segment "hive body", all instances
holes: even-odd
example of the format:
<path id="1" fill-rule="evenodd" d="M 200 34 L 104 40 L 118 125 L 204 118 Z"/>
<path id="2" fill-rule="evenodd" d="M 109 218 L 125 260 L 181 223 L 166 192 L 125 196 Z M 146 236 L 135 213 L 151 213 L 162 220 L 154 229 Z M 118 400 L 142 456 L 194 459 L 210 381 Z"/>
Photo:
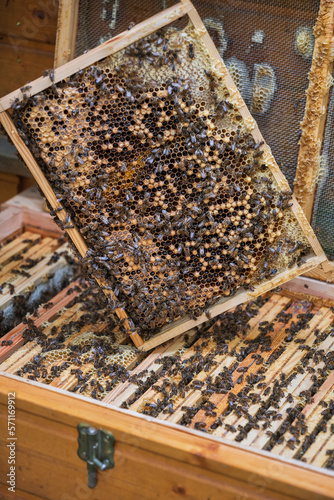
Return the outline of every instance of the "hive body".
<path id="1" fill-rule="evenodd" d="M 71 216 L 63 227 L 71 227 L 72 220 L 84 236 L 89 249 L 88 260 L 94 274 L 115 290 L 119 303 L 123 304 L 140 332 L 148 334 L 156 331 L 161 325 L 185 314 L 198 315 L 219 296 L 233 294 L 241 287 L 251 288 L 299 262 L 310 248 L 289 208 L 290 193 L 280 191 L 261 150 L 261 144 L 256 144 L 238 109 L 242 102 L 233 89 L 228 89 L 221 73 L 215 70 L 208 52 L 191 24 L 183 30 L 164 29 L 111 56 L 32 98 L 16 114 L 16 123 L 30 143 L 50 183 Z"/>

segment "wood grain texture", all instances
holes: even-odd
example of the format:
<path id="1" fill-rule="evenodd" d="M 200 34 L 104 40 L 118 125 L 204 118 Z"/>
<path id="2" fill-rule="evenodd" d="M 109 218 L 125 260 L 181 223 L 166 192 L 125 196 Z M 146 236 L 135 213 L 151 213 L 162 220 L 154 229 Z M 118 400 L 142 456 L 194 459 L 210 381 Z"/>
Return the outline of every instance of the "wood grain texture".
<path id="1" fill-rule="evenodd" d="M 109 499 L 111 490 L 114 498 L 122 500 L 137 498 L 139 490 L 143 499 L 169 498 L 188 498 L 201 500 L 205 498 L 230 500 L 238 498 L 267 499 L 288 499 L 319 500 L 332 498 L 333 474 L 293 462 L 275 458 L 266 453 L 255 452 L 201 435 L 197 432 L 184 430 L 177 426 L 161 424 L 156 421 L 111 408 L 101 403 L 94 403 L 78 396 L 63 394 L 59 391 L 47 389 L 39 384 L 21 380 L 3 374 L 0 379 L 0 404 L 6 407 L 8 390 L 17 392 L 17 420 L 18 438 L 17 459 L 20 466 L 17 487 L 41 498 L 58 499 L 69 492 L 74 492 L 78 486 L 85 487 L 87 479 L 86 464 L 77 457 L 77 422 L 84 422 L 113 432 L 116 440 L 115 468 L 109 473 L 98 473 L 98 487 L 94 492 L 99 500 Z M 40 481 L 44 477 L 48 477 L 48 481 Z"/>
<path id="2" fill-rule="evenodd" d="M 25 85 L 30 81 L 35 79 L 47 69 L 53 66 L 54 50 L 54 45 L 52 45 L 40 42 L 17 38 L 12 38 L 5 35 L 0 39 L 0 57 L 1 71 L 2 75 L 10 75 L 10 78 L 1 78 L 0 89 L 0 95 L 5 95 L 10 92 Z"/>

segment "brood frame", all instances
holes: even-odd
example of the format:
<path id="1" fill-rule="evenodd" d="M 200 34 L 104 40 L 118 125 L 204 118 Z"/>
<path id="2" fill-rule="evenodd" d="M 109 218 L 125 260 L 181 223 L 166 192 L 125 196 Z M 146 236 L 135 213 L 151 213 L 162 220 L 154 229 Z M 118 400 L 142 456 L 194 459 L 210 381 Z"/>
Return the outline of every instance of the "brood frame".
<path id="1" fill-rule="evenodd" d="M 259 143 L 264 140 L 254 120 L 250 114 L 197 12 L 189 0 L 182 0 L 182 2 L 133 27 L 132 29 L 117 36 L 94 49 L 54 70 L 54 79 L 52 83 L 49 76 L 42 77 L 32 82 L 28 92 L 29 96 L 33 95 L 70 76 L 82 69 L 122 49 L 161 28 L 184 16 L 188 15 L 193 25 L 209 53 L 215 67 L 224 77 L 225 82 L 240 114 L 248 126 L 254 140 Z M 241 290 L 231 299 L 225 297 L 218 300 L 208 311 L 209 315 L 213 317 L 236 305 L 251 299 L 295 277 L 308 271 L 321 264 L 324 272 L 329 272 L 331 267 L 303 213 L 297 202 L 293 197 L 291 209 L 312 248 L 315 255 L 309 258 L 301 266 L 283 271 L 274 278 L 255 287 L 253 291 L 249 292 Z M 61 206 L 35 159 L 21 138 L 7 111 L 14 100 L 22 101 L 23 97 L 21 90 L 17 90 L 0 99 L 0 120 L 53 209 L 59 209 Z M 144 344 L 138 333 L 132 331 L 126 312 L 122 309 L 116 309 L 117 316 L 124 321 L 124 326 L 136 346 L 141 346 L 141 349 L 148 350 L 204 322 L 207 318 L 207 314 L 203 314 L 195 320 L 185 317 L 163 327 L 159 333 Z M 288 183 L 280 171 L 272 155 L 269 147 L 265 143 L 262 147 L 263 155 L 280 189 L 284 191 L 289 190 Z M 66 230 L 82 257 L 87 253 L 87 247 L 78 229 L 74 228 Z M 64 221 L 66 217 L 66 210 L 61 210 L 59 220 Z M 113 292 L 104 290 L 104 292 L 114 297 Z"/>

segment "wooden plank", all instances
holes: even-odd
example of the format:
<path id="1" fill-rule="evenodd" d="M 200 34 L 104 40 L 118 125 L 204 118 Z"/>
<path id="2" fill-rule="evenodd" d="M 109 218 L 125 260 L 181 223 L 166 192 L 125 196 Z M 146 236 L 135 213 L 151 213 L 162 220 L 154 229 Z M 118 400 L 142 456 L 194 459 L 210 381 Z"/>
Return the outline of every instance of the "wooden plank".
<path id="1" fill-rule="evenodd" d="M 249 324 L 251 329 L 245 339 L 236 338 L 230 342 L 229 347 L 232 349 L 238 345 L 242 345 L 249 340 L 255 338 L 259 332 L 257 328 L 258 323 L 272 311 L 273 311 L 275 315 L 279 312 L 290 302 L 289 299 L 275 295 L 263 306 L 259 310 L 256 316 L 249 321 Z M 130 406 L 131 411 L 140 411 L 145 409 L 145 403 L 155 403 L 160 397 L 156 389 L 152 389 L 148 389 L 139 399 Z M 206 338 L 201 338 L 181 357 L 181 361 L 185 361 L 195 354 L 197 347 L 201 345 L 204 342 L 208 343 Z M 216 342 L 210 339 L 208 345 L 200 351 L 203 356 L 208 353 L 212 352 L 216 344 Z M 181 413 L 178 411 L 171 417 L 171 421 L 178 422 L 180 416 L 182 417 Z M 200 391 L 191 391 L 189 398 L 200 398 Z M 227 363 L 234 361 L 234 357 L 232 358 L 227 353 L 226 360 L 224 355 L 222 358 Z M 157 388 L 162 385 L 164 381 L 164 376 L 154 385 Z M 170 382 L 177 381 L 178 375 L 169 379 Z M 189 404 L 189 402 L 186 398 L 185 401 L 179 404 L 180 408 L 184 403 Z M 220 373 L 222 369 L 221 364 L 217 369 Z"/>
<path id="2" fill-rule="evenodd" d="M 32 243 L 36 242 L 40 239 L 39 235 L 26 231 L 10 242 L 3 245 L 0 249 L 0 264 L 4 263 L 19 252 L 24 250 L 30 247 Z M 31 242 L 24 243 L 24 240 L 31 240 Z M 17 253 L 17 248 L 19 249 Z"/>
<path id="3" fill-rule="evenodd" d="M 334 284 L 324 283 L 320 282 L 317 280 L 305 277 L 300 276 L 282 285 L 282 289 L 302 294 L 310 295 L 321 298 L 326 299 L 334 299 Z"/>
<path id="4" fill-rule="evenodd" d="M 18 191 L 19 181 L 19 176 L 1 172 L 0 173 L 0 204 L 6 201 L 10 198 L 16 195 Z"/>
<path id="5" fill-rule="evenodd" d="M 13 91 L 26 85 L 28 82 L 37 78 L 48 68 L 53 67 L 54 49 L 54 45 L 25 39 L 26 38 L 11 37 L 9 33 L 9 36 L 3 34 L 0 41 L 0 62 L 3 75 L 10 75 L 10 78 L 2 78 L 0 86 L 0 95 L 5 95 Z"/>
<path id="6" fill-rule="evenodd" d="M 74 57 L 75 51 L 75 46 L 78 24 L 79 0 L 59 0 L 58 18 L 57 27 L 57 34 L 55 52 L 54 67 L 56 68 L 70 61 Z"/>
<path id="7" fill-rule="evenodd" d="M 86 67 L 124 48 L 130 44 L 135 42 L 183 16 L 192 7 L 184 6 L 181 2 L 171 7 L 143 22 L 138 24 L 131 29 L 126 31 L 86 53 L 54 70 L 54 83 L 57 83 Z M 27 93 L 29 96 L 40 92 L 53 85 L 48 75 L 30 82 L 31 87 Z M 12 102 L 16 99 L 23 100 L 22 92 L 18 89 L 0 99 L 0 110 L 4 111 L 10 108 Z"/>
<path id="8" fill-rule="evenodd" d="M 36 212 L 43 212 L 43 204 L 44 200 L 38 191 L 36 186 L 27 189 L 18 194 L 1 205 L 1 209 L 12 207 L 25 211 L 28 210 L 34 211 L 36 217 Z"/>
<path id="9" fill-rule="evenodd" d="M 307 433 L 311 434 L 316 426 L 323 418 L 322 414 L 325 408 L 319 402 L 329 402 L 332 397 L 332 390 L 334 382 L 334 373 L 332 373 L 317 391 L 312 400 L 312 402 L 305 406 L 301 413 L 305 418 L 304 423 L 307 428 Z M 295 448 L 290 447 L 286 444 L 289 439 L 293 437 L 292 433 L 288 429 L 284 434 L 284 441 L 281 443 L 274 446 L 271 451 L 278 454 L 283 455 L 286 457 L 292 457 L 297 456 L 304 459 L 308 462 L 307 457 L 302 452 L 303 444 L 304 440 L 303 436 L 300 436 L 301 445 L 297 445 Z M 296 420 L 291 423 L 291 426 L 295 424 Z"/>
<path id="10" fill-rule="evenodd" d="M 178 470 L 183 474 L 187 474 L 188 467 L 194 467 L 199 478 L 212 478 L 211 473 L 217 474 L 223 484 L 216 500 L 222 498 L 222 492 L 229 491 L 231 483 L 241 488 L 242 494 L 255 498 L 261 484 L 261 498 L 275 498 L 275 493 L 286 498 L 292 497 L 304 500 L 325 499 L 331 498 L 332 494 L 333 474 L 315 469 L 302 463 L 293 463 L 235 445 L 217 441 L 198 432 L 160 423 L 155 420 L 108 407 L 102 403 L 92 402 L 79 396 L 64 394 L 33 382 L 22 381 L 15 377 L 9 377 L 4 374 L 0 379 L 0 403 L 7 408 L 8 390 L 16 392 L 18 404 L 17 415 L 17 424 L 22 440 L 21 457 L 29 455 L 29 460 L 21 461 L 22 466 L 20 480 L 37 488 L 37 494 L 41 493 L 40 472 L 45 477 L 51 477 L 66 487 L 71 487 L 71 491 L 75 491 L 75 478 L 82 477 L 85 485 L 87 478 L 86 467 L 75 454 L 77 435 L 76 426 L 78 422 L 86 422 L 99 428 L 110 430 L 116 438 L 116 466 L 111 473 L 110 481 L 122 490 L 122 485 L 116 481 L 125 479 L 116 475 L 124 472 L 129 476 L 129 470 L 133 471 L 132 466 L 141 456 L 141 450 L 153 454 L 150 462 L 145 461 L 145 468 L 140 470 L 140 474 L 147 474 L 152 478 L 161 465 L 160 458 L 172 461 L 175 467 L 168 467 L 156 477 L 169 477 L 173 482 L 174 473 Z M 136 473 L 131 476 L 138 495 L 138 487 L 147 477 Z M 154 499 L 161 492 L 161 499 L 166 491 L 172 492 L 172 485 L 159 491 L 159 481 L 155 481 Z M 134 461 L 127 463 L 123 454 L 125 446 L 130 446 L 129 455 Z M 54 457 L 59 453 L 67 463 L 62 464 Z M 34 444 L 37 429 L 39 433 L 39 440 Z M 58 498 L 62 491 L 57 486 L 56 490 Z M 109 499 L 111 484 L 107 481 L 108 491 Z M 101 489 L 99 499 L 104 500 Z M 231 500 L 236 498 L 234 489 Z M 29 474 L 33 474 L 33 480 L 29 480 Z M 203 498 L 202 490 L 197 498 Z M 192 491 L 192 495 L 196 500 L 196 492 Z M 106 477 L 100 474 L 99 481 Z M 41 457 L 40 463 L 34 460 Z M 176 484 L 182 479 L 179 475 Z M 37 447 L 36 452 L 30 452 Z M 36 488 L 31 493 L 36 494 Z M 52 448 L 52 459 L 50 454 Z"/>
<path id="11" fill-rule="evenodd" d="M 329 265 L 331 269 L 330 271 L 324 271 L 320 266 L 305 273 L 305 276 L 308 277 L 327 282 L 334 282 L 334 262 L 329 261 Z"/>
<path id="12" fill-rule="evenodd" d="M 35 356 L 41 353 L 43 348 L 38 342 L 38 339 L 28 342 L 5 361 L 1 365 L 1 370 L 5 371 L 8 373 L 14 373 L 21 368 Z M 47 336 L 51 331 L 52 327 L 61 325 L 65 322 L 74 320 L 77 321 L 86 312 L 80 310 L 81 306 L 81 303 L 77 303 L 72 307 L 61 312 L 61 315 L 54 321 L 44 329 L 43 333 Z"/>
<path id="13" fill-rule="evenodd" d="M 319 172 L 321 148 L 325 125 L 330 86 L 329 83 L 333 68 L 332 41 L 334 25 L 334 3 L 331 1 L 321 0 L 317 23 L 314 29 L 314 33 L 316 37 L 314 49 L 311 69 L 309 73 L 309 86 L 307 92 L 307 97 L 304 117 L 301 124 L 302 134 L 300 141 L 300 147 L 295 181 L 294 186 L 294 193 L 306 215 L 307 220 L 311 221 L 312 212 L 316 187 L 317 179 Z"/>
<path id="14" fill-rule="evenodd" d="M 63 390 L 72 390 L 78 383 L 78 378 L 72 372 L 72 368 L 76 365 L 73 365 L 68 368 L 58 377 L 53 380 L 50 384 L 51 386 L 59 388 Z M 108 358 L 108 363 L 112 364 L 114 362 L 123 366 L 129 370 L 140 360 L 140 353 L 133 353 L 133 359 L 125 360 L 121 363 L 118 359 L 118 353 L 109 355 Z M 101 333 L 108 325 L 107 324 L 91 325 L 84 327 L 80 333 L 75 335 L 77 339 L 85 332 L 90 332 L 95 335 Z M 94 367 L 94 363 L 86 363 L 79 366 L 83 377 L 89 372 L 93 372 L 91 379 L 98 378 L 97 375 L 98 369 Z M 82 393 L 84 397 L 90 394 L 93 388 L 88 386 Z M 70 346 L 72 342 L 73 336 L 64 343 L 69 346 Z M 127 346 L 123 346 L 123 349 L 127 350 Z M 134 347 L 130 348 L 134 351 Z"/>
<path id="15" fill-rule="evenodd" d="M 168 457 L 155 454 L 137 446 L 131 442 L 121 441 L 117 442 L 115 456 L 116 465 L 114 469 L 98 474 L 98 482 L 96 488 L 99 500 L 109 500 L 111 488 L 116 499 L 131 500 L 137 497 L 140 490 L 140 500 L 152 500 L 157 498 L 157 493 L 162 499 L 167 492 L 169 498 L 175 500 L 185 495 L 193 500 L 201 500 L 209 495 L 211 500 L 220 500 L 224 494 L 224 499 L 229 500 L 244 496 L 247 490 L 252 493 L 252 498 L 256 500 L 264 500 L 270 498 L 274 500 L 294 499 L 290 495 L 284 498 L 280 493 L 271 492 L 269 497 L 250 485 L 246 489 L 235 480 L 221 477 L 219 473 L 212 473 L 184 463 L 176 462 Z M 29 435 L 18 432 L 20 443 L 17 447 L 18 460 L 23 463 L 20 468 L 21 479 L 17 476 L 17 482 L 20 487 L 25 486 L 21 478 L 29 479 L 29 486 L 33 492 L 41 495 L 51 500 L 66 499 L 69 491 L 77 491 L 84 492 L 88 499 L 91 492 L 87 485 L 87 472 L 85 464 L 78 458 L 75 452 L 77 445 L 77 433 L 75 427 L 70 429 L 59 422 L 52 426 L 52 437 L 47 428 L 48 423 L 45 418 L 38 417 L 33 420 L 30 415 L 18 414 L 24 428 L 29 430 Z M 38 471 L 42 473 L 44 477 L 54 477 L 41 487 Z M 38 437 L 38 427 L 41 427 L 37 447 L 30 444 Z M 47 454 L 47 449 L 53 449 L 52 461 Z M 54 473 L 47 472 L 53 464 Z M 62 486 L 54 487 L 60 479 Z M 22 461 L 23 456 L 30 458 Z M 80 489 L 75 486 L 78 482 Z M 5 444 L 2 439 L 1 446 Z"/>
<path id="16" fill-rule="evenodd" d="M 38 41 L 52 45 L 55 45 L 55 37 L 57 18 L 57 1 L 44 1 L 42 2 L 34 0 L 27 2 L 24 0 L 15 0 L 15 2 L 10 1 L 2 3 L 0 9 L 0 34 L 10 36 L 13 40 L 14 45 L 17 38 L 31 41 Z"/>
<path id="17" fill-rule="evenodd" d="M 255 340 L 260 333 L 258 326 L 265 317 L 267 321 L 270 321 L 289 304 L 289 299 L 283 301 L 277 300 L 279 296 L 272 296 L 267 302 L 259 311 L 258 314 L 249 321 L 250 330 L 246 336 L 242 339 L 236 337 L 228 343 L 228 351 L 224 354 L 213 357 L 215 363 L 211 369 L 202 371 L 191 381 L 204 381 L 209 376 L 213 378 L 217 377 L 223 371 L 224 367 L 229 368 L 236 360 L 235 354 L 229 354 L 235 350 L 239 351 L 248 345 L 250 341 Z M 183 406 L 193 407 L 199 404 L 202 398 L 202 393 L 200 390 L 188 389 L 185 392 L 185 397 L 177 403 L 174 413 L 170 415 L 160 413 L 159 418 L 175 423 L 179 423 L 184 413 L 182 409 Z"/>
<path id="18" fill-rule="evenodd" d="M 265 373 L 265 377 L 263 381 L 265 385 L 262 389 L 256 392 L 260 397 L 260 402 L 256 404 L 251 405 L 248 412 L 251 417 L 255 417 L 256 413 L 261 407 L 261 403 L 266 400 L 265 391 L 270 384 L 274 383 L 282 373 L 288 377 L 298 364 L 303 357 L 305 352 L 299 349 L 298 343 L 291 342 L 280 356 L 270 366 Z M 326 329 L 332 322 L 334 318 L 334 314 L 326 308 L 321 308 L 310 321 L 308 326 L 296 334 L 295 340 L 303 339 L 305 344 L 311 346 L 317 338 L 315 334 L 317 330 L 322 331 Z M 239 425 L 243 427 L 250 421 L 245 417 L 238 417 L 233 413 L 224 419 L 223 426 L 214 431 L 214 435 L 218 435 L 227 439 L 234 439 L 236 434 L 228 430 L 227 425 L 232 425 L 237 429 Z M 253 431 L 254 437 L 257 431 Z"/>
<path id="19" fill-rule="evenodd" d="M 311 445 L 308 449 L 303 456 L 306 462 L 317 466 L 321 466 L 327 461 L 329 457 L 326 453 L 326 450 L 331 448 L 327 444 L 333 437 L 332 425 L 334 425 L 334 415 L 326 424 L 326 429 L 324 432 L 322 431 L 316 436 L 316 440 Z"/>
<path id="20" fill-rule="evenodd" d="M 286 391 L 290 393 L 294 398 L 299 396 L 300 393 L 313 385 L 312 374 L 308 373 L 299 373 L 287 387 Z M 251 430 L 244 443 L 260 448 L 264 448 L 270 440 L 270 436 L 263 430 L 256 433 L 256 437 Z M 291 403 L 284 397 L 278 411 L 282 416 L 283 420 L 281 421 L 275 420 L 271 425 L 270 430 L 274 432 L 278 430 L 284 420 L 288 415 L 287 409 L 291 407 Z M 318 347 L 326 352 L 334 347 L 334 337 L 328 336 Z M 315 363 L 311 360 L 308 365 L 316 370 L 325 366 L 324 362 Z M 274 408 L 270 407 L 269 410 Z"/>
<path id="21" fill-rule="evenodd" d="M 233 387 L 228 394 L 221 394 L 217 393 L 210 397 L 209 401 L 215 404 L 215 409 L 216 417 L 205 415 L 205 410 L 199 410 L 192 420 L 191 425 L 194 429 L 197 422 L 205 423 L 205 428 L 209 428 L 213 424 L 217 417 L 221 415 L 228 407 L 228 400 L 229 394 L 237 394 L 247 383 L 246 377 L 242 378 L 241 382 L 237 382 L 241 374 L 238 370 L 242 367 L 247 368 L 247 375 L 256 373 L 261 369 L 261 365 L 257 365 L 253 355 L 256 354 L 261 354 L 264 364 L 279 346 L 283 339 L 286 335 L 285 328 L 290 326 L 298 309 L 296 304 L 292 303 L 289 307 L 286 312 L 293 315 L 291 319 L 283 329 L 278 321 L 273 327 L 273 330 L 266 334 L 271 338 L 271 342 L 270 349 L 264 352 L 261 348 L 261 346 L 253 353 L 248 354 L 234 371 L 231 376 Z M 306 304 L 301 310 L 299 307 L 299 312 L 305 312 L 310 308 Z"/>
<path id="22" fill-rule="evenodd" d="M 324 436 L 321 435 L 322 445 L 316 454 L 311 461 L 312 465 L 321 467 L 325 467 L 328 460 L 333 453 L 334 447 L 334 436 L 331 427 L 334 423 L 334 416 L 328 423 L 326 432 Z M 331 455 L 326 452 L 328 451 L 332 452 Z M 318 437 L 317 440 L 318 442 Z"/>

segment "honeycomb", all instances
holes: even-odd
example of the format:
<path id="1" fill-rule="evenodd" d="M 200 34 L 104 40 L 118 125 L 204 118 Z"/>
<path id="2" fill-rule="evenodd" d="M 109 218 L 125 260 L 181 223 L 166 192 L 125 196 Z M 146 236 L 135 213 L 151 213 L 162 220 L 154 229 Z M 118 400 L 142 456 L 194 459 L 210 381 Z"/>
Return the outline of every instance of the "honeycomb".
<path id="1" fill-rule="evenodd" d="M 305 59 L 309 59 L 312 57 L 314 45 L 314 36 L 311 27 L 301 27 L 296 31 L 295 42 L 295 49 L 298 55 Z"/>
<path id="2" fill-rule="evenodd" d="M 241 95 L 244 99 L 248 97 L 250 83 L 249 78 L 248 70 L 246 64 L 242 61 L 241 61 L 234 57 L 233 57 L 226 61 L 226 67 Z"/>
<path id="3" fill-rule="evenodd" d="M 146 338 L 157 332 L 162 325 L 186 314 L 196 318 L 219 297 L 232 295 L 241 287 L 248 289 L 301 262 L 310 247 L 289 207 L 291 194 L 280 190 L 263 156 L 262 144 L 255 142 L 238 109 L 235 91 L 228 88 L 195 29 L 191 24 L 181 30 L 169 26 L 139 41 L 26 100 L 14 110 L 14 122 L 33 152 L 58 198 L 69 214 L 63 228 L 68 228 L 75 224 L 83 236 L 88 247 L 86 261 L 91 272 L 114 290 L 117 300 L 111 307 L 124 306 L 138 332 Z M 265 108 L 276 84 L 269 67 L 263 65 L 256 109 Z"/>
<path id="4" fill-rule="evenodd" d="M 275 86 L 276 78 L 275 73 L 273 69 L 270 65 L 266 64 L 254 64 L 254 70 L 255 74 L 252 92 L 251 113 L 262 114 L 267 112 L 268 110 L 275 91 Z"/>

